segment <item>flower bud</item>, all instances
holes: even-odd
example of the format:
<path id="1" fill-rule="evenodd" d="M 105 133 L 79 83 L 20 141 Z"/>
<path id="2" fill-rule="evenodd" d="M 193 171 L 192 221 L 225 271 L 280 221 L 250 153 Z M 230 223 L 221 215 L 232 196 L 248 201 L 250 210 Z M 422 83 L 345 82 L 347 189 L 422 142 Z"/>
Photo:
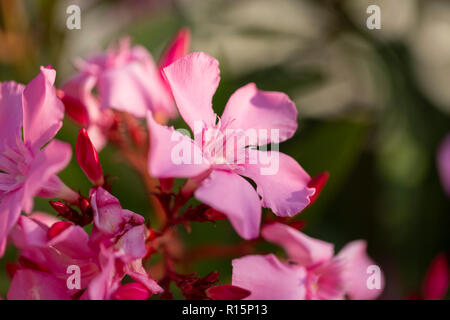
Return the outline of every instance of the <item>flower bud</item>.
<path id="1" fill-rule="evenodd" d="M 190 44 L 190 40 L 191 36 L 189 28 L 181 28 L 169 44 L 164 50 L 159 63 L 159 66 L 161 70 L 174 62 L 185 55 L 186 55 L 189 50 Z"/>
<path id="2" fill-rule="evenodd" d="M 60 216 L 65 217 L 69 214 L 70 214 L 71 210 L 70 207 L 63 203 L 58 201 L 49 201 L 49 202 L 52 207 Z"/>
<path id="3" fill-rule="evenodd" d="M 328 172 L 324 172 L 314 177 L 309 181 L 308 186 L 308 187 L 313 188 L 315 188 L 315 193 L 311 196 L 310 197 L 310 205 L 316 200 L 327 181 L 329 177 L 329 173 Z"/>
<path id="4" fill-rule="evenodd" d="M 99 161 L 98 154 L 88 135 L 86 130 L 83 127 L 79 132 L 76 145 L 76 156 L 78 163 L 80 167 L 88 178 L 93 184 L 97 186 L 101 186 L 104 184 L 104 180 L 102 168 Z"/>
<path id="5" fill-rule="evenodd" d="M 247 297 L 251 294 L 251 292 L 245 289 L 236 286 L 230 285 L 217 285 L 219 286 L 210 287 L 206 292 L 208 297 L 213 300 L 241 300 Z"/>
<path id="6" fill-rule="evenodd" d="M 66 114 L 74 121 L 78 124 L 85 127 L 89 125 L 89 117 L 86 106 L 78 99 L 67 94 L 61 89 L 56 90 L 56 94 L 63 103 L 65 108 Z"/>

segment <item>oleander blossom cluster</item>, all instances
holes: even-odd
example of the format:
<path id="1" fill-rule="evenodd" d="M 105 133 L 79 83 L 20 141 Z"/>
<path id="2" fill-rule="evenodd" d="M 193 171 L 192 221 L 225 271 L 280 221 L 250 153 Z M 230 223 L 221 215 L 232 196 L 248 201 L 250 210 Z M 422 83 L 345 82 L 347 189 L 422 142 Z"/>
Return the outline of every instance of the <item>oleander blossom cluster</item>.
<path id="1" fill-rule="evenodd" d="M 253 83 L 246 84 L 231 95 L 220 118 L 214 111 L 212 101 L 220 80 L 219 62 L 204 52 L 189 53 L 190 31 L 182 28 L 169 43 L 157 63 L 144 47 L 132 44 L 128 37 L 114 42 L 106 51 L 75 61 L 77 73 L 55 88 L 56 71 L 50 66 L 42 67 L 36 77 L 25 85 L 11 81 L 0 83 L 0 258 L 13 246 L 18 257 L 6 265 L 11 280 L 6 299 L 55 300 L 119 300 L 174 299 L 173 286 L 187 299 L 284 299 L 305 300 L 328 299 L 376 299 L 384 287 L 383 273 L 367 253 L 365 240 L 354 240 L 335 254 L 333 244 L 309 237 L 300 230 L 304 224 L 297 216 L 316 201 L 328 178 L 327 171 L 311 177 L 293 157 L 278 151 L 278 144 L 294 136 L 297 130 L 297 108 L 285 93 L 261 90 Z M 188 272 L 193 259 L 208 258 L 207 245 L 191 248 L 184 246 L 178 233 L 181 226 L 190 231 L 192 223 L 214 223 L 225 219 L 242 241 L 222 251 L 234 253 L 229 265 L 232 272 L 232 283 L 223 283 L 219 273 L 212 269 L 207 275 Z M 123 208 L 114 191 L 114 172 L 104 172 L 99 152 L 108 143 L 140 176 L 149 198 L 149 212 L 136 213 Z M 84 193 L 69 179 L 63 182 L 58 175 L 72 159 L 72 146 L 55 138 L 63 123 L 64 114 L 80 127 L 76 140 L 75 155 L 80 170 L 91 183 L 91 188 Z M 48 198 L 53 212 L 33 211 L 34 197 Z M 271 242 L 283 250 L 285 255 L 258 251 L 258 243 Z M 177 130 L 167 124 L 179 116 L 191 130 Z M 379 272 L 375 287 L 369 284 L 370 270 Z"/>

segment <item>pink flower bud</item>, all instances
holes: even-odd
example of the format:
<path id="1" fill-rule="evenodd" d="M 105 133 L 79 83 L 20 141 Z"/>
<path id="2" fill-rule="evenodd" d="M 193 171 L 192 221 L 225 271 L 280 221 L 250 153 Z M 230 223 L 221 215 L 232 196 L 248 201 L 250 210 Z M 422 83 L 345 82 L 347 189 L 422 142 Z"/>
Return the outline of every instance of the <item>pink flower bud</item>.
<path id="1" fill-rule="evenodd" d="M 89 123 L 89 118 L 87 110 L 85 105 L 78 99 L 66 94 L 63 90 L 57 89 L 56 93 L 59 99 L 63 102 L 65 109 L 67 115 L 74 121 L 80 125 L 86 127 Z"/>
<path id="2" fill-rule="evenodd" d="M 151 293 L 150 292 L 145 286 L 138 282 L 133 282 L 135 283 L 129 283 L 122 286 L 118 288 L 112 296 L 113 301 L 114 300 L 146 300 L 150 297 Z"/>
<path id="3" fill-rule="evenodd" d="M 83 127 L 79 132 L 76 145 L 76 157 L 79 165 L 90 181 L 96 186 L 100 186 L 104 184 L 104 180 L 103 173 L 98 156 L 98 154 L 88 135 L 86 130 Z"/>
<path id="4" fill-rule="evenodd" d="M 210 299 L 215 300 L 241 300 L 247 297 L 251 294 L 251 292 L 243 288 L 231 285 L 218 285 L 207 289 L 207 295 Z"/>

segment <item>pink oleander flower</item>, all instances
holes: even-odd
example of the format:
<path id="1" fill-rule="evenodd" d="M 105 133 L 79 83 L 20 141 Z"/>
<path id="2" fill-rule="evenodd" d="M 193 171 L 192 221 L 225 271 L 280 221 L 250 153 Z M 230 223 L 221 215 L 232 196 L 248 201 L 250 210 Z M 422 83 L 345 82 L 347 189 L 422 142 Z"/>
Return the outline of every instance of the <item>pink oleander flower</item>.
<path id="1" fill-rule="evenodd" d="M 237 90 L 230 98 L 219 121 L 212 108 L 212 99 L 220 80 L 219 62 L 205 53 L 197 52 L 185 56 L 164 69 L 164 73 L 170 87 L 180 114 L 194 133 L 195 141 L 171 128 L 158 124 L 150 114 L 147 116 L 150 134 L 149 171 L 151 175 L 160 178 L 190 178 L 183 190 L 187 192 L 194 191 L 195 198 L 225 214 L 239 235 L 246 239 L 256 238 L 259 233 L 262 206 L 271 209 L 278 216 L 293 216 L 308 206 L 316 189 L 307 186 L 311 178 L 295 160 L 287 155 L 276 151 L 257 150 L 249 146 L 263 146 L 269 143 L 279 143 L 293 136 L 297 128 L 297 113 L 294 103 L 283 93 L 258 90 L 255 84 L 251 83 Z M 242 134 L 250 130 L 276 134 L 259 137 Z M 272 161 L 263 162 L 259 159 L 278 160 L 278 170 L 270 172 Z M 256 191 L 243 176 L 252 179 L 257 185 Z M 174 154 L 189 161 L 174 161 Z"/>
<path id="2" fill-rule="evenodd" d="M 5 82 L 0 84 L 0 258 L 3 254 L 5 249 L 7 235 L 18 219 L 22 210 L 28 213 L 32 212 L 34 196 L 51 197 L 59 197 L 69 201 L 77 201 L 78 195 L 69 188 L 55 175 L 67 165 L 71 157 L 71 148 L 69 144 L 56 140 L 52 140 L 62 125 L 64 110 L 62 103 L 56 96 L 53 86 L 56 74 L 53 69 L 41 67 L 40 73 L 26 86 L 12 82 Z"/>
<path id="3" fill-rule="evenodd" d="M 94 223 L 92 232 L 89 236 L 84 229 L 67 221 L 59 221 L 54 217 L 43 214 L 35 214 L 29 217 L 21 216 L 17 225 L 11 233 L 11 239 L 20 251 L 20 265 L 14 275 L 8 294 L 8 299 L 90 299 L 94 300 L 113 299 L 145 298 L 153 294 L 161 293 L 162 289 L 155 281 L 151 279 L 143 267 L 142 260 L 146 252 L 146 241 L 148 237 L 148 231 L 144 224 L 144 218 L 128 210 L 124 210 L 117 199 L 102 188 L 98 188 L 91 191 L 91 203 L 93 211 Z M 80 288 L 70 288 L 67 284 L 69 275 L 67 270 L 71 266 L 76 266 L 80 268 Z M 133 285 L 122 285 L 121 281 L 126 274 L 137 282 Z"/>
<path id="4" fill-rule="evenodd" d="M 440 146 L 438 152 L 437 162 L 441 180 L 441 183 L 446 193 L 446 194 L 450 196 L 450 133 L 443 141 Z"/>
<path id="5" fill-rule="evenodd" d="M 79 72 L 69 79 L 63 86 L 59 94 L 65 104 L 68 115 L 80 124 L 87 127 L 88 133 L 97 149 L 101 151 L 107 140 L 105 133 L 113 125 L 114 120 L 111 108 L 120 111 L 127 112 L 137 117 L 145 117 L 147 110 L 151 110 L 162 121 L 176 116 L 176 111 L 171 93 L 161 73 L 161 68 L 170 64 L 187 53 L 190 41 L 190 32 L 186 29 L 181 29 L 162 56 L 158 66 L 154 61 L 149 52 L 142 46 L 131 47 L 129 38 L 121 39 L 117 47 L 110 46 L 105 53 L 101 53 L 84 60 L 75 62 Z M 94 89 L 98 90 L 98 95 L 93 94 Z"/>
<path id="6" fill-rule="evenodd" d="M 266 240 L 279 245 L 285 250 L 288 258 L 287 262 L 282 262 L 274 254 L 264 255 L 249 255 L 232 261 L 233 269 L 232 284 L 248 290 L 252 293 L 247 299 L 283 300 L 324 299 L 342 299 L 347 296 L 351 299 L 375 299 L 382 291 L 384 284 L 383 277 L 381 273 L 380 289 L 369 289 L 367 285 L 368 274 L 366 269 L 375 263 L 366 255 L 366 244 L 363 240 L 354 241 L 348 244 L 335 256 L 332 244 L 319 240 L 311 238 L 291 227 L 278 223 L 274 223 L 264 227 L 261 234 Z"/>

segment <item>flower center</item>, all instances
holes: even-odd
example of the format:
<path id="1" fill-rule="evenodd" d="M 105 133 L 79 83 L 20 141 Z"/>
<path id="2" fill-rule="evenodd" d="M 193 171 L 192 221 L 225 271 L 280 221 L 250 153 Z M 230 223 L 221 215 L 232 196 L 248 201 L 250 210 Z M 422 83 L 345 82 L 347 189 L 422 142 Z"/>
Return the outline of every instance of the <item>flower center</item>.
<path id="1" fill-rule="evenodd" d="M 203 128 L 201 132 L 201 143 L 199 143 L 204 157 L 216 168 L 232 170 L 241 165 L 245 164 L 246 157 L 244 133 L 240 131 L 229 129 L 227 129 L 227 125 L 222 123 L 219 119 L 217 124 L 212 127 Z"/>
<path id="2" fill-rule="evenodd" d="M 33 157 L 33 153 L 20 138 L 17 138 L 15 143 L 11 145 L 5 143 L 3 146 L 3 151 L 0 155 L 0 201 L 8 193 L 17 189 L 22 185 L 28 173 L 30 164 Z"/>

